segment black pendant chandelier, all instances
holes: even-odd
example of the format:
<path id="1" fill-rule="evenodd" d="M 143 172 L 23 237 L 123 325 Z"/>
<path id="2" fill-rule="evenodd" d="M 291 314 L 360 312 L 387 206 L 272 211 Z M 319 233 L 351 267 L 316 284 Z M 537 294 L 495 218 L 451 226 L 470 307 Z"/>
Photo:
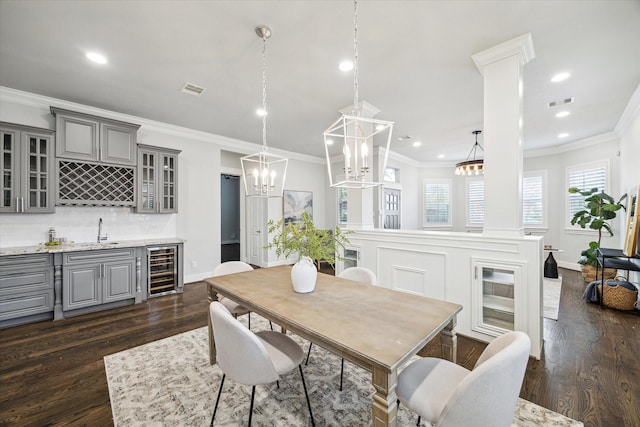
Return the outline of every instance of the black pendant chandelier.
<path id="1" fill-rule="evenodd" d="M 466 160 L 462 162 L 456 163 L 455 175 L 477 175 L 484 174 L 484 166 L 483 159 L 477 159 L 476 157 L 478 147 L 483 153 L 483 149 L 480 145 L 477 140 L 478 136 L 482 131 L 480 130 L 476 130 L 472 132 L 475 136 L 475 143 L 472 148 Z"/>

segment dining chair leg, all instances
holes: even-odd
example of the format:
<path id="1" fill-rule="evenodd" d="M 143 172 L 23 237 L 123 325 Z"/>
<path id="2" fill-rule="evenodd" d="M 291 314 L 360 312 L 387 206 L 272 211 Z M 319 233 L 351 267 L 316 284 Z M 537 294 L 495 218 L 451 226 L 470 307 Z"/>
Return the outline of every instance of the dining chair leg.
<path id="1" fill-rule="evenodd" d="M 420 425 L 421 417 L 422 416 L 418 416 L 418 418 L 416 426 L 419 426 Z"/>
<path id="2" fill-rule="evenodd" d="M 213 427 L 213 425 L 219 402 L 226 374 L 223 374 L 219 389 L 219 392 L 216 401 L 213 414 L 211 421 L 210 426 Z"/>
<path id="3" fill-rule="evenodd" d="M 277 386 L 278 390 L 280 388 L 279 385 L 279 380 L 276 381 Z"/>
<path id="4" fill-rule="evenodd" d="M 251 327 L 251 321 L 250 312 L 247 313 L 248 317 L 248 328 L 250 331 Z"/>
<path id="5" fill-rule="evenodd" d="M 341 365 L 340 382 L 340 386 L 339 390 L 342 391 L 343 387 L 343 377 L 344 363 L 344 359 L 341 360 Z"/>
<path id="6" fill-rule="evenodd" d="M 309 346 L 306 360 L 305 365 L 308 365 L 309 358 L 312 346 L 312 344 L 310 341 Z"/>
<path id="7" fill-rule="evenodd" d="M 271 320 L 269 320 L 269 324 L 270 324 L 271 331 L 273 331 L 273 326 Z"/>
<path id="8" fill-rule="evenodd" d="M 311 419 L 312 426 L 315 426 L 315 424 L 312 411 L 308 394 L 306 386 L 302 369 L 301 365 L 299 365 L 299 369 L 301 376 L 303 387 L 305 394 Z"/>
<path id="9" fill-rule="evenodd" d="M 252 386 L 252 393 L 251 397 L 250 410 L 248 426 L 250 427 L 251 425 L 252 416 L 252 412 L 254 401 L 255 391 L 256 385 Z"/>

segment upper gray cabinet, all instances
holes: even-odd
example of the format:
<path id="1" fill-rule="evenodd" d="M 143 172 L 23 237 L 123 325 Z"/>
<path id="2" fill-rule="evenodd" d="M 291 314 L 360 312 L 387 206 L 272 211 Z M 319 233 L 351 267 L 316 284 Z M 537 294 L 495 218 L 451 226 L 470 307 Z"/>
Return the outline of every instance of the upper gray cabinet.
<path id="1" fill-rule="evenodd" d="M 1 153 L 0 170 L 0 212 L 7 213 L 49 213 L 54 212 L 54 150 L 53 131 L 45 129 L 0 122 Z"/>
<path id="2" fill-rule="evenodd" d="M 177 181 L 178 173 L 178 156 L 181 151 L 144 145 L 139 145 L 137 172 L 138 176 L 138 190 L 136 212 L 141 213 L 178 213 Z"/>
<path id="3" fill-rule="evenodd" d="M 121 165 L 136 166 L 136 146 L 138 125 L 52 107 L 51 112 L 56 118 L 56 156 L 62 158 L 89 161 L 93 161 Z"/>

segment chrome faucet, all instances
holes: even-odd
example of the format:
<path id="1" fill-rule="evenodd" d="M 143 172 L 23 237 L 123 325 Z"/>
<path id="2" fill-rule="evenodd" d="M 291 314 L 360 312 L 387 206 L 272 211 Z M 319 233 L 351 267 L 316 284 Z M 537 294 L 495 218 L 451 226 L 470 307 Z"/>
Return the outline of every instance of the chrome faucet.
<path id="1" fill-rule="evenodd" d="M 105 233 L 105 236 L 102 236 L 102 228 L 103 222 L 102 218 L 99 218 L 98 226 L 99 225 L 98 231 L 97 242 L 99 243 L 103 241 L 106 241 L 108 237 L 108 233 Z"/>

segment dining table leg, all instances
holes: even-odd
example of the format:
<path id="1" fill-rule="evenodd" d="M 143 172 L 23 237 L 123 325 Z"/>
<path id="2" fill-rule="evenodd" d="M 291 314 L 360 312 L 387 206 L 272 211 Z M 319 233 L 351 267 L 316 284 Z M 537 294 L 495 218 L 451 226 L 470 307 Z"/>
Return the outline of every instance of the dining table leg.
<path id="1" fill-rule="evenodd" d="M 451 321 L 445 327 L 441 332 L 441 336 L 442 358 L 450 361 L 456 364 L 457 358 L 457 336 L 455 331 L 456 321 L 456 317 L 453 317 Z"/>
<path id="2" fill-rule="evenodd" d="M 372 411 L 372 423 L 373 427 L 383 427 L 391 426 L 395 427 L 397 424 L 397 409 L 398 411 L 396 390 L 397 382 L 397 370 L 389 372 L 380 368 L 374 367 L 372 371 L 372 383 L 376 391 L 373 396 Z"/>
<path id="3" fill-rule="evenodd" d="M 216 350 L 212 324 L 211 321 L 211 317 L 209 311 L 209 306 L 207 306 L 207 310 L 208 330 L 209 355 L 209 359 L 210 365 L 216 364 Z M 208 299 L 210 303 L 211 302 L 218 301 L 218 297 L 217 293 L 211 287 L 207 286 Z"/>

